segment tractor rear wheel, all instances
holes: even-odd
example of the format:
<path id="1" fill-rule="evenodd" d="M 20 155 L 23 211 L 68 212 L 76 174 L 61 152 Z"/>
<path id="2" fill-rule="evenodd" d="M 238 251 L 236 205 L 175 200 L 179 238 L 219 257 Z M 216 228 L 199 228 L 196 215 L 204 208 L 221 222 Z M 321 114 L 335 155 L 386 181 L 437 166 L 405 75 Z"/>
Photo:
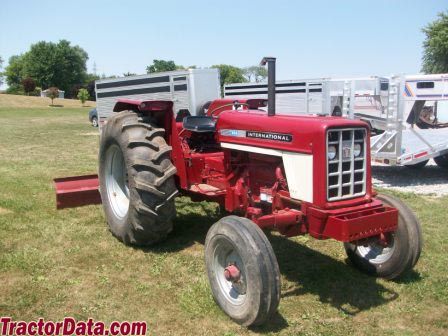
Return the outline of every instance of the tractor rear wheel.
<path id="1" fill-rule="evenodd" d="M 440 167 L 443 168 L 448 168 L 448 154 L 445 154 L 434 158 L 435 163 Z"/>
<path id="2" fill-rule="evenodd" d="M 386 234 L 388 245 L 373 242 L 358 245 L 350 243 L 344 244 L 347 255 L 352 264 L 362 271 L 368 274 L 388 279 L 394 279 L 399 277 L 414 267 L 418 260 L 422 249 L 423 242 L 421 228 L 419 221 L 411 209 L 398 199 L 388 195 L 378 195 L 377 198 L 382 201 L 384 205 L 396 208 L 399 212 L 398 226 L 397 230 L 393 233 Z"/>
<path id="3" fill-rule="evenodd" d="M 271 245 L 264 233 L 257 225 L 248 219 L 236 216 L 226 216 L 212 226 L 208 232 L 205 243 L 205 258 L 209 281 L 214 298 L 223 311 L 239 324 L 246 326 L 263 324 L 276 310 L 280 299 L 280 276 L 278 264 Z"/>
<path id="4" fill-rule="evenodd" d="M 149 245 L 164 239 L 172 229 L 172 220 L 175 215 L 174 199 L 177 193 L 174 178 L 176 170 L 170 160 L 171 147 L 167 145 L 163 136 L 165 131 L 146 122 L 134 112 L 126 111 L 118 113 L 109 119 L 103 129 L 100 143 L 99 166 L 100 191 L 104 210 L 110 230 L 117 238 L 127 244 L 140 245 Z"/>

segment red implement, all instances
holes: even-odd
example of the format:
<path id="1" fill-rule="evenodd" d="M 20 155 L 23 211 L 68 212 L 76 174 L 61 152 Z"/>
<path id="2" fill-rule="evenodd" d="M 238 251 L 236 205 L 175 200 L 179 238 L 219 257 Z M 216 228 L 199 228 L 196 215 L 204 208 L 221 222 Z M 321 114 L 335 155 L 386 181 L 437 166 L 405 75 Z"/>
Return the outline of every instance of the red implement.
<path id="1" fill-rule="evenodd" d="M 99 182 L 98 177 L 95 173 L 94 175 L 89 175 L 59 178 L 54 179 L 56 194 L 57 209 L 68 208 L 94 204 L 101 204 L 101 199 L 99 191 Z"/>

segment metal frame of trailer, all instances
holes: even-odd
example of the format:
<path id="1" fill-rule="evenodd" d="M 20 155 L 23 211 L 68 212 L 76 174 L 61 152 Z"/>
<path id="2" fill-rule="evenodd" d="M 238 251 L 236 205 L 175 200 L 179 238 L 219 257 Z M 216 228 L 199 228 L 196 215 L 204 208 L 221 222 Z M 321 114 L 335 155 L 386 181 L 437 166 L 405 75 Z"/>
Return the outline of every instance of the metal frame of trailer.
<path id="1" fill-rule="evenodd" d="M 336 116 L 342 116 L 344 88 L 344 82 L 356 80 L 356 85 L 354 90 L 355 112 L 356 117 L 369 123 L 372 128 L 381 127 L 381 119 L 375 116 L 384 113 L 388 90 L 388 79 L 383 77 L 371 76 L 370 77 L 350 78 L 322 78 L 276 81 L 276 107 L 281 113 L 290 114 L 330 114 Z M 227 84 L 224 88 L 224 97 L 234 99 L 261 98 L 266 100 L 267 94 L 267 83 L 249 83 Z"/>
<path id="2" fill-rule="evenodd" d="M 434 102 L 448 100 L 448 74 L 439 74 L 437 75 L 403 76 L 394 76 L 390 78 L 388 100 L 385 118 L 386 126 L 384 133 L 371 138 L 371 157 L 375 161 L 393 165 L 413 165 L 422 163 L 432 158 L 448 154 L 448 127 L 422 129 L 416 126 L 419 114 L 426 102 L 430 101 Z M 353 112 L 349 113 L 353 117 Z"/>
<path id="3" fill-rule="evenodd" d="M 412 165 L 424 162 L 432 158 L 448 154 L 448 128 L 438 128 L 420 129 L 416 124 L 419 115 L 426 102 L 448 100 L 448 74 L 430 75 L 394 76 L 389 78 L 374 76 L 368 77 L 339 79 L 329 78 L 281 81 L 276 82 L 277 101 L 276 106 L 282 113 L 293 114 L 334 114 L 335 108 L 339 106 L 342 116 L 354 119 L 360 119 L 368 123 L 372 129 L 384 133 L 371 137 L 371 156 L 374 161 L 392 165 Z M 267 83 L 240 83 L 226 85 L 224 92 L 225 98 L 265 98 L 267 94 Z"/>

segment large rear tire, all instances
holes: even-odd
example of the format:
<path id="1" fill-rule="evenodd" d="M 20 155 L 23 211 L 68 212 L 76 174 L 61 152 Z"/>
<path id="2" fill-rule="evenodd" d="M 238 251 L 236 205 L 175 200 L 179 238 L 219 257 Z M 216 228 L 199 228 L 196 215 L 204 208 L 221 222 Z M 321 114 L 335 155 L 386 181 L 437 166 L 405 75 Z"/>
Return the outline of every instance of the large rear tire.
<path id="1" fill-rule="evenodd" d="M 440 167 L 443 168 L 448 169 L 448 154 L 445 154 L 434 158 L 435 163 Z"/>
<path id="2" fill-rule="evenodd" d="M 386 247 L 376 242 L 372 242 L 358 245 L 350 243 L 345 243 L 344 246 L 348 257 L 352 264 L 362 271 L 368 274 L 388 279 L 394 279 L 399 277 L 413 268 L 419 259 L 423 242 L 421 228 L 419 221 L 411 209 L 398 199 L 388 195 L 378 195 L 377 198 L 382 201 L 385 205 L 396 208 L 399 212 L 398 227 L 396 232 L 387 235 L 389 243 Z"/>
<path id="3" fill-rule="evenodd" d="M 110 230 L 117 238 L 127 244 L 138 245 L 149 245 L 160 241 L 165 238 L 172 229 L 172 220 L 175 216 L 175 210 L 174 199 L 177 193 L 174 178 L 176 170 L 170 160 L 171 147 L 167 145 L 163 136 L 164 130 L 147 123 L 134 112 L 126 111 L 117 114 L 110 118 L 103 129 L 100 143 L 99 166 L 100 191 L 104 210 Z"/>
<path id="4" fill-rule="evenodd" d="M 205 245 L 205 260 L 211 289 L 215 300 L 224 312 L 239 324 L 246 326 L 263 324 L 276 310 L 280 299 L 280 274 L 278 264 L 271 245 L 264 233 L 257 225 L 248 219 L 236 216 L 226 216 L 212 226 L 207 234 Z"/>

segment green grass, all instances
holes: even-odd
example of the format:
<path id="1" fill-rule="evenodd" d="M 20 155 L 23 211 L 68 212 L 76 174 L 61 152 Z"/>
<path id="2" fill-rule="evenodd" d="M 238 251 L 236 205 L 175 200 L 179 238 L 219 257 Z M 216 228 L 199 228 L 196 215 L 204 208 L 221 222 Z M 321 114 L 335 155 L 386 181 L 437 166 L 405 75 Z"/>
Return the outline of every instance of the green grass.
<path id="1" fill-rule="evenodd" d="M 204 267 L 203 244 L 207 230 L 218 218 L 215 204 L 190 202 L 187 197 L 177 200 L 178 215 L 174 231 L 167 241 L 151 249 L 130 248 L 120 243 L 109 233 L 100 205 L 60 211 L 56 210 L 52 178 L 96 172 L 97 161 L 98 134 L 87 122 L 87 109 L 14 109 L 0 108 L 0 315 L 9 315 L 16 319 L 29 320 L 41 317 L 57 320 L 69 315 L 79 319 L 91 317 L 101 320 L 146 320 L 155 335 L 237 335 L 260 334 L 301 335 L 448 335 L 448 225 L 447 220 L 448 198 L 426 198 L 409 194 L 399 194 L 416 212 L 423 225 L 425 243 L 422 256 L 415 270 L 400 281 L 390 282 L 367 277 L 349 266 L 341 244 L 333 241 L 317 241 L 306 236 L 286 239 L 274 234 L 269 236 L 278 258 L 282 275 L 282 297 L 278 314 L 264 327 L 252 329 L 239 327 L 228 319 L 215 304 L 211 296 Z"/>

